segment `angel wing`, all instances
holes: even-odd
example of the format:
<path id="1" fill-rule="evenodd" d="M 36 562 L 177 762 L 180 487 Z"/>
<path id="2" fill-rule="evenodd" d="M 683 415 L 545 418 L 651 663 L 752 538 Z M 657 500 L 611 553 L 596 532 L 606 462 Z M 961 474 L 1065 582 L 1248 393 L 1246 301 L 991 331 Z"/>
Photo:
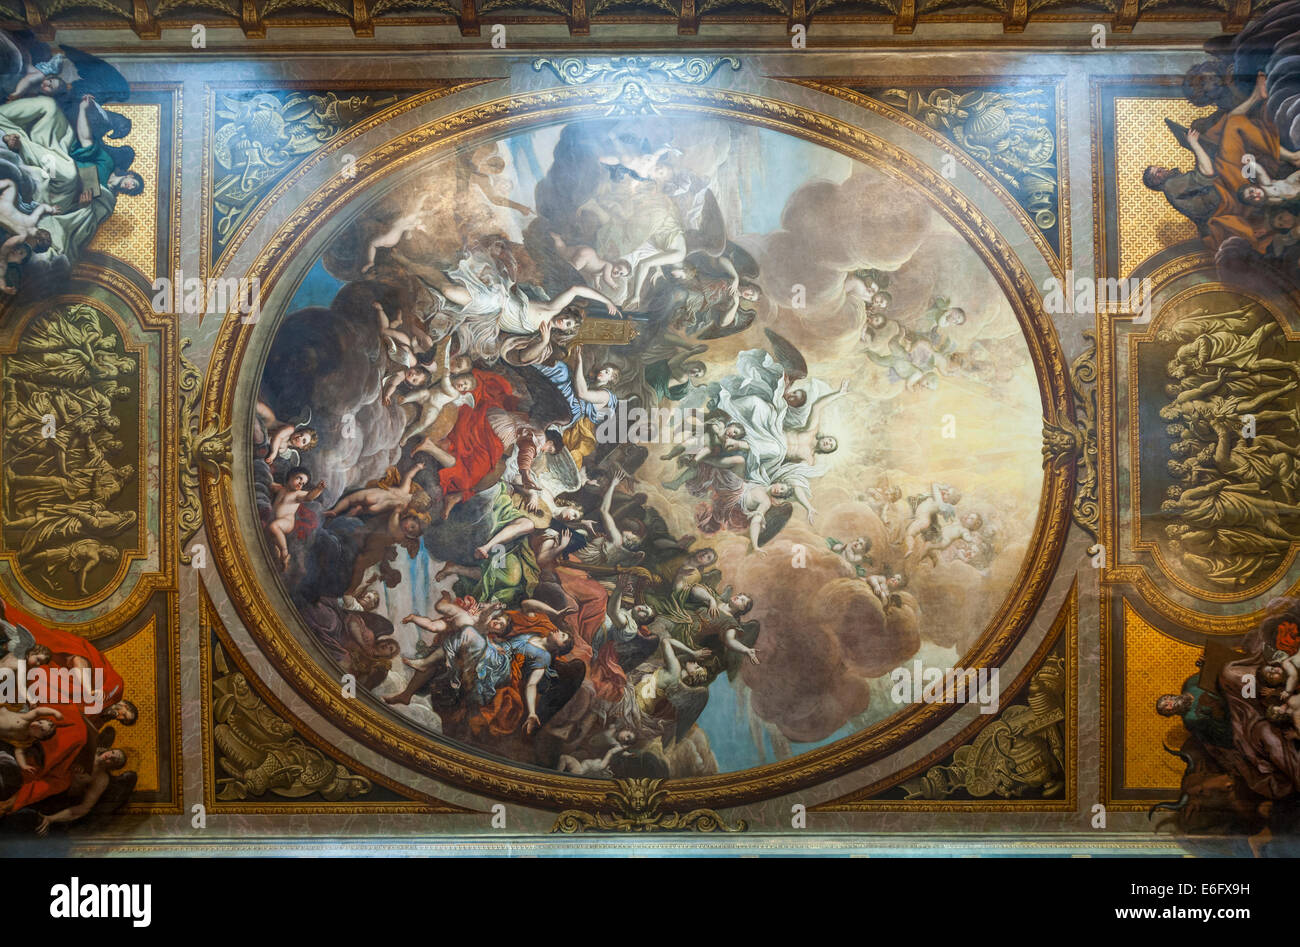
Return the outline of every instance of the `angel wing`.
<path id="1" fill-rule="evenodd" d="M 81 97 L 88 94 L 101 103 L 124 102 L 130 99 L 130 86 L 120 71 L 114 66 L 99 57 L 73 47 L 61 46 L 60 50 L 75 71 L 76 77 L 70 83 L 70 98 L 79 102 Z M 122 134 L 111 137 L 124 137 Z"/>
<path id="2" fill-rule="evenodd" d="M 721 256 L 728 246 L 725 221 L 716 198 L 711 190 L 705 190 L 702 195 L 698 226 L 686 232 L 686 244 L 688 252 L 701 252 L 713 257 Z"/>
<path id="3" fill-rule="evenodd" d="M 793 503 L 783 501 L 778 503 L 774 503 L 765 516 L 758 539 L 758 546 L 763 546 L 781 532 L 791 518 L 793 510 Z"/>
<path id="4" fill-rule="evenodd" d="M 671 745 L 686 735 L 702 713 L 708 701 L 708 686 L 698 687 L 681 685 L 674 688 L 668 696 L 675 712 L 675 725 L 672 730 L 665 738 L 665 745 Z"/>
<path id="5" fill-rule="evenodd" d="M 798 348 L 786 338 L 770 329 L 763 329 L 768 340 L 770 351 L 777 362 L 781 364 L 788 380 L 792 382 L 806 377 L 808 373 L 807 363 Z"/>
<path id="6" fill-rule="evenodd" d="M 0 31 L 0 88 L 6 96 L 13 91 L 17 83 L 25 73 L 29 61 L 22 51 L 5 32 Z"/>
<path id="7" fill-rule="evenodd" d="M 19 659 L 24 659 L 30 650 L 35 644 L 35 639 L 31 632 L 23 626 L 0 620 L 0 633 L 2 633 L 6 643 L 5 648 L 7 654 Z"/>

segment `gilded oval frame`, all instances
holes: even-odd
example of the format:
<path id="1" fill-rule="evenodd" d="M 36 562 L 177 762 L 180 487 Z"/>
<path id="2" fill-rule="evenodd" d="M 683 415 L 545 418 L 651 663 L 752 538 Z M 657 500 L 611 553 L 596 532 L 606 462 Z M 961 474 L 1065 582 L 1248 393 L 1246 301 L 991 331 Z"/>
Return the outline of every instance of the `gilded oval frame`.
<path id="1" fill-rule="evenodd" d="M 345 698 L 338 683 L 306 650 L 256 579 L 236 505 L 233 477 L 202 472 L 201 486 L 205 523 L 214 560 L 238 614 L 271 664 L 299 694 L 330 722 L 372 750 L 424 774 L 485 795 L 548 809 L 607 809 L 611 782 L 567 776 L 502 760 L 453 742 L 426 737 L 413 727 L 400 727 L 367 696 Z M 661 113 L 715 117 L 774 130 L 826 147 L 866 164 L 925 194 L 936 211 L 965 239 L 995 277 L 1015 313 L 1035 367 L 1045 421 L 1058 426 L 1074 416 L 1068 369 L 1051 320 L 1043 310 L 1036 286 L 1009 243 L 966 196 L 909 153 L 867 131 L 818 112 L 767 97 L 721 89 L 663 85 L 668 100 L 657 107 Z M 340 207 L 383 178 L 440 153 L 449 153 L 470 142 L 581 118 L 607 115 L 617 86 L 595 85 L 521 93 L 465 108 L 428 123 L 359 157 L 354 177 L 335 175 L 288 216 L 247 271 L 265 287 L 273 287 L 304 245 L 328 221 L 327 207 Z M 836 743 L 780 761 L 730 773 L 670 780 L 664 784 L 668 808 L 729 807 L 767 799 L 828 780 L 883 757 L 926 734 L 958 709 L 957 704 L 916 704 Z M 1054 575 L 1069 529 L 1076 470 L 1073 460 L 1045 466 L 1039 512 L 1012 591 L 964 660 L 970 666 L 1000 667 L 1034 617 Z M 202 416 L 222 430 L 236 423 L 237 388 L 253 331 L 232 308 L 218 332 L 204 382 Z M 241 483 L 251 475 L 239 469 Z"/>

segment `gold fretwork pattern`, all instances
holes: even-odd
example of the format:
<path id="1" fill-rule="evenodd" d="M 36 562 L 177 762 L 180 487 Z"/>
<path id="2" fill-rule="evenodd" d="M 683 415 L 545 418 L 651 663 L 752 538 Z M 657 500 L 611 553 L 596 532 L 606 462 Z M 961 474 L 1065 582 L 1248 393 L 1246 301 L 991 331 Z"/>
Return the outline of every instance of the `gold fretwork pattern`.
<path id="1" fill-rule="evenodd" d="M 106 658 L 124 679 L 124 696 L 138 707 L 138 720 L 133 726 L 114 725 L 117 736 L 115 745 L 128 751 L 129 766 L 138 772 L 137 792 L 158 791 L 161 783 L 159 722 L 155 697 L 158 692 L 156 619 L 151 619 L 147 625 L 126 641 L 104 652 Z"/>
<path id="2" fill-rule="evenodd" d="M 1190 152 L 1180 146 L 1165 126 L 1164 119 L 1169 118 L 1187 127 L 1193 119 L 1211 113 L 1211 108 L 1196 108 L 1183 98 L 1116 98 L 1115 103 L 1115 158 L 1119 259 L 1119 276 L 1126 277 L 1145 260 L 1170 246 L 1197 236 L 1195 226 L 1172 207 L 1161 192 L 1149 190 L 1142 182 L 1143 170 L 1152 165 L 1190 169 L 1195 160 Z"/>
<path id="3" fill-rule="evenodd" d="M 1156 698 L 1165 693 L 1181 693 L 1183 682 L 1197 671 L 1195 662 L 1203 651 L 1203 647 L 1188 644 L 1166 635 L 1139 616 L 1126 601 L 1124 611 L 1123 651 L 1125 666 L 1123 721 L 1121 731 L 1124 765 L 1124 789 L 1159 789 L 1179 786 L 1182 770 L 1181 762 L 1161 747 L 1170 730 L 1183 731 L 1180 719 L 1160 716 L 1155 711 Z"/>
<path id="4" fill-rule="evenodd" d="M 113 104 L 111 109 L 128 117 L 132 123 L 130 135 L 116 143 L 129 145 L 135 149 L 136 157 L 132 167 L 144 179 L 144 192 L 139 196 L 119 195 L 113 214 L 103 222 L 89 244 L 90 249 L 97 250 L 131 265 L 152 280 L 156 275 L 157 232 L 160 166 L 160 140 L 161 104 Z"/>

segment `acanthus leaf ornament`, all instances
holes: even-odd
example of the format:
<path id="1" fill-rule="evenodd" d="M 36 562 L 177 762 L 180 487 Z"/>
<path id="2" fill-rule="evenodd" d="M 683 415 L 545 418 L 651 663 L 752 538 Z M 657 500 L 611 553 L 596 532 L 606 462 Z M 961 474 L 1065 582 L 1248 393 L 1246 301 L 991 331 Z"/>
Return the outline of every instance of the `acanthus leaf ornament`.
<path id="1" fill-rule="evenodd" d="M 605 795 L 605 800 L 614 812 L 569 810 L 560 813 L 552 830 L 556 833 L 571 834 L 588 831 L 631 832 L 714 832 L 735 833 L 747 831 L 748 825 L 743 819 L 730 824 L 713 809 L 698 808 L 685 812 L 664 809 L 669 790 L 660 787 L 665 780 L 657 778 L 616 779 L 616 788 Z"/>
<path id="2" fill-rule="evenodd" d="M 1098 499 L 1098 467 L 1096 365 L 1097 344 L 1095 332 L 1086 330 L 1083 334 L 1089 345 L 1071 364 L 1070 379 L 1074 403 L 1074 418 L 1057 425 L 1044 420 L 1044 466 L 1057 466 L 1072 458 L 1076 461 L 1076 489 L 1073 507 L 1073 520 L 1094 538 L 1098 538 L 1100 510 Z"/>
<path id="3" fill-rule="evenodd" d="M 673 82 L 697 85 L 708 81 L 725 65 L 738 72 L 741 62 L 735 57 L 663 57 L 625 56 L 596 61 L 573 57 L 561 59 L 540 58 L 533 60 L 532 67 L 536 73 L 548 69 L 565 85 L 576 86 L 597 83 L 622 83 L 618 88 L 597 100 L 599 104 L 610 104 L 609 115 L 656 114 L 656 104 L 663 104 L 671 99 L 671 94 L 651 83 Z"/>

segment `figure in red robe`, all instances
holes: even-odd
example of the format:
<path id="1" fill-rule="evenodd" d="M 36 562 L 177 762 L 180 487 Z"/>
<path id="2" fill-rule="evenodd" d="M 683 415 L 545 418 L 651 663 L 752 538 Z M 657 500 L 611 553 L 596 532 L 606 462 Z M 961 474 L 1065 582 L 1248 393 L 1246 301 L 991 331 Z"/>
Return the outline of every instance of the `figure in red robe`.
<path id="1" fill-rule="evenodd" d="M 84 713 L 97 714 L 121 700 L 124 695 L 124 680 L 95 645 L 83 637 L 46 626 L 31 616 L 6 605 L 5 610 L 9 621 L 27 627 L 38 645 L 51 653 L 49 665 L 67 669 L 91 670 L 91 680 L 79 682 L 81 686 L 74 689 L 72 683 L 63 678 L 47 680 L 52 686 L 42 695 L 44 702 L 61 709 L 68 704 L 78 705 Z M 97 689 L 102 681 L 102 689 Z"/>
<path id="2" fill-rule="evenodd" d="M 44 759 L 34 776 L 25 777 L 22 785 L 14 796 L 0 803 L 0 813 L 14 812 L 68 790 L 74 777 L 74 770 L 85 748 L 92 738 L 90 726 L 84 715 L 73 705 L 57 705 L 63 718 L 54 720 L 55 734 L 39 744 Z"/>
<path id="3" fill-rule="evenodd" d="M 437 450 L 433 452 L 440 462 L 453 461 L 438 472 L 444 499 L 444 519 L 455 504 L 471 496 L 476 485 L 491 472 L 504 453 L 504 446 L 489 422 L 488 411 L 494 408 L 509 410 L 515 406 L 516 399 L 509 381 L 501 375 L 474 368 L 472 372 L 476 382 L 473 392 L 474 406 L 461 405 L 454 426 Z"/>

